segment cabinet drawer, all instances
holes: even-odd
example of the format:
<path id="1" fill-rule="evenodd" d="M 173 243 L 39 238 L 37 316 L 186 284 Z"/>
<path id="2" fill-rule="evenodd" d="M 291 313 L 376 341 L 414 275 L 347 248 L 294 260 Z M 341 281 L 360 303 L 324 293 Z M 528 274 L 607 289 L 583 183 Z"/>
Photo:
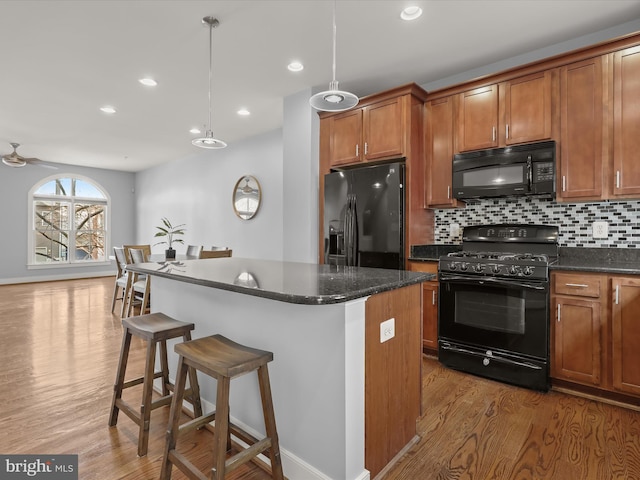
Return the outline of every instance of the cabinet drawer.
<path id="1" fill-rule="evenodd" d="M 568 273 L 554 273 L 554 292 L 558 294 L 598 298 L 601 296 L 603 285 L 603 277 L 599 275 L 573 274 Z"/>
<path id="2" fill-rule="evenodd" d="M 437 274 L 438 270 L 438 262 L 408 262 L 410 271 L 415 271 L 420 272 Z M 436 280 L 438 279 L 433 279 Z"/>

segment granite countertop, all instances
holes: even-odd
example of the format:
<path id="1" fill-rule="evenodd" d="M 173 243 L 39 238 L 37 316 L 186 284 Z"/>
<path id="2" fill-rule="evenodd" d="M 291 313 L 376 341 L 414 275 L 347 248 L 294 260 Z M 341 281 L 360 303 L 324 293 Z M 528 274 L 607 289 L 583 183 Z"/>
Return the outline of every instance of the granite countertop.
<path id="1" fill-rule="evenodd" d="M 568 270 L 588 272 L 620 274 L 627 274 L 640 275 L 640 249 L 632 248 L 579 248 L 561 247 L 559 250 L 558 262 L 549 267 L 553 270 Z"/>
<path id="2" fill-rule="evenodd" d="M 126 268 L 132 271 L 194 284 L 262 297 L 289 303 L 316 305 L 339 303 L 431 280 L 435 277 L 427 273 L 374 268 L 350 267 L 240 258 L 226 258 L 166 261 L 130 265 Z"/>

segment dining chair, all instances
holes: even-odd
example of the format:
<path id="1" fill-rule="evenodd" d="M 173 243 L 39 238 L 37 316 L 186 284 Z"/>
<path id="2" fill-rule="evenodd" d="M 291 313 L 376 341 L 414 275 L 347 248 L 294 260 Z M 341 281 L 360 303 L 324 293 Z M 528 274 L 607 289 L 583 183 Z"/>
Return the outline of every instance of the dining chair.
<path id="1" fill-rule="evenodd" d="M 134 306 L 139 305 L 139 315 L 143 315 L 149 307 L 150 301 L 150 276 L 134 272 L 129 272 L 128 286 L 128 295 L 126 303 L 126 309 L 124 313 L 123 318 L 132 316 Z M 129 250 L 131 260 L 131 264 L 144 263 L 147 261 L 147 256 L 143 249 L 132 249 Z"/>
<path id="2" fill-rule="evenodd" d="M 148 258 L 151 254 L 151 244 L 130 244 L 128 245 L 123 245 L 124 254 L 125 260 L 125 264 L 133 263 L 131 259 L 130 251 L 133 249 L 139 249 L 143 250 L 145 254 L 145 258 Z M 127 306 L 128 300 L 130 296 L 130 290 L 132 283 L 132 278 L 130 275 L 127 279 L 125 290 L 123 294 L 123 299 L 121 311 L 121 318 L 124 318 L 128 316 L 127 311 Z"/>
<path id="3" fill-rule="evenodd" d="M 203 249 L 203 246 L 192 245 L 188 245 L 186 253 L 187 258 L 191 258 L 195 259 L 199 258 L 200 253 Z"/>
<path id="4" fill-rule="evenodd" d="M 201 250 L 199 259 L 217 258 L 230 257 L 232 256 L 232 249 L 225 249 L 223 250 Z"/>
<path id="5" fill-rule="evenodd" d="M 116 263 L 117 271 L 114 286 L 112 302 L 112 313 L 113 313 L 117 299 L 124 302 L 128 276 L 127 276 L 125 255 L 123 247 L 113 247 Z M 121 296 L 118 296 L 119 292 Z"/>

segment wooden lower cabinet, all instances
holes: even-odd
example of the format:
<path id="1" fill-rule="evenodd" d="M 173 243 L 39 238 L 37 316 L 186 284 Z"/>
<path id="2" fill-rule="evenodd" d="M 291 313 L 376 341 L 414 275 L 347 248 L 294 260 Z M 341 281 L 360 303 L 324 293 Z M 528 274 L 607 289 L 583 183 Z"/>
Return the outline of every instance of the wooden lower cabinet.
<path id="1" fill-rule="evenodd" d="M 430 353 L 436 353 L 438 348 L 438 312 L 439 284 L 436 277 L 434 281 L 422 283 L 422 339 L 423 351 Z M 409 270 L 437 274 L 438 266 L 438 262 L 409 262 Z"/>
<path id="2" fill-rule="evenodd" d="M 613 296 L 611 318 L 612 342 L 612 377 L 613 389 L 617 391 L 640 396 L 640 277 L 627 277 L 613 276 L 611 280 L 611 289 Z"/>
<path id="3" fill-rule="evenodd" d="M 552 273 L 551 318 L 551 375 L 553 380 L 558 380 L 565 384 L 590 387 L 589 393 L 617 399 L 640 397 L 640 276 L 623 276 L 560 271 Z M 631 402 L 638 403 L 638 399 Z"/>

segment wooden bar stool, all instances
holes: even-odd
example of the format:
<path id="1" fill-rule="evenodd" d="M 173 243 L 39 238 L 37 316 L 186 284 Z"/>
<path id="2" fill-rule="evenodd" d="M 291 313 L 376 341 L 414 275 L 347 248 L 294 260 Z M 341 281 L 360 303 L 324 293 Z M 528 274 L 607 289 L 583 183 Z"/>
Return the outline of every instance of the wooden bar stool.
<path id="1" fill-rule="evenodd" d="M 160 480 L 170 480 L 173 463 L 190 478 L 224 480 L 228 473 L 262 453 L 268 454 L 271 462 L 271 474 L 274 479 L 283 480 L 283 474 L 267 365 L 273 358 L 273 353 L 240 345 L 220 335 L 215 335 L 175 345 L 175 350 L 179 357 L 174 397 L 172 403 Z M 229 421 L 229 396 L 231 379 L 257 369 L 266 434 L 265 439 L 259 440 Z M 194 368 L 203 372 L 217 380 L 216 412 L 196 418 L 180 426 L 178 424 L 185 385 L 186 376 L 189 368 Z M 176 442 L 179 434 L 199 427 L 214 420 L 214 464 L 209 477 L 199 470 L 182 454 L 176 450 Z M 231 449 L 230 432 L 250 446 L 227 459 L 227 452 Z"/>
<path id="2" fill-rule="evenodd" d="M 194 324 L 178 321 L 162 313 L 153 313 L 145 315 L 123 319 L 124 332 L 109 420 L 109 426 L 115 426 L 118 418 L 118 412 L 121 410 L 139 426 L 138 451 L 138 456 L 146 455 L 148 447 L 150 419 L 151 411 L 161 406 L 170 404 L 173 396 L 174 385 L 170 381 L 167 354 L 166 340 L 181 337 L 185 341 L 191 340 L 191 332 L 194 328 Z M 133 334 L 147 341 L 146 363 L 144 376 L 128 381 L 124 381 L 131 341 Z M 189 379 L 190 387 L 186 394 L 193 407 L 195 418 L 202 415 L 199 387 L 195 370 L 191 368 L 189 372 Z M 138 410 L 121 398 L 123 390 L 143 383 L 142 402 Z M 155 378 L 162 378 L 162 397 L 152 402 L 153 384 Z M 160 358 L 161 368 L 159 372 L 155 372 L 156 346 L 160 343 Z M 182 392 L 181 399 L 186 393 Z"/>

